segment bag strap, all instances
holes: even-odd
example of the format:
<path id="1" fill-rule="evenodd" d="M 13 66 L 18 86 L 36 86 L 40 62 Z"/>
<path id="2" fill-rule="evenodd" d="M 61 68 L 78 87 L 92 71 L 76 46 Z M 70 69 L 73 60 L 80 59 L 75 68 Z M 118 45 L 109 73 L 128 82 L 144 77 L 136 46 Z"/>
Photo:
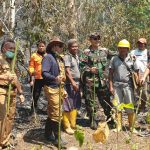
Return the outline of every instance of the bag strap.
<path id="1" fill-rule="evenodd" d="M 119 58 L 126 67 L 129 72 L 132 73 L 131 69 L 129 67 L 125 62 L 120 56 L 118 56 Z"/>

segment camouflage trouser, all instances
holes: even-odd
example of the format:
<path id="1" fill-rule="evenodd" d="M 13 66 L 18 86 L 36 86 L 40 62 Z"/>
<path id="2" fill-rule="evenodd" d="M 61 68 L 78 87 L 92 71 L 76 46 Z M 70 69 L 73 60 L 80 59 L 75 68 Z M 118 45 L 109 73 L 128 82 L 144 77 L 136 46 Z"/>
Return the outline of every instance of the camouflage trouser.
<path id="1" fill-rule="evenodd" d="M 99 107 L 97 106 L 100 104 L 104 110 L 104 112 L 108 119 L 111 115 L 110 113 L 111 111 L 111 107 L 109 106 L 113 106 L 112 105 L 110 101 L 110 94 L 108 90 L 109 89 L 104 89 L 96 87 L 95 90 L 95 95 L 97 98 L 96 97 L 94 101 L 94 87 L 92 88 L 86 88 L 86 92 L 83 94 L 85 94 L 84 96 L 85 98 L 86 108 L 89 116 L 94 114 L 95 115 L 98 110 Z"/>
<path id="2" fill-rule="evenodd" d="M 7 115 L 6 106 L 7 99 L 6 94 L 2 95 L 0 93 L 0 146 L 1 146 L 5 145 L 8 141 L 10 137 L 11 132 L 14 120 L 16 108 L 16 95 L 12 95 L 10 101 L 9 112 Z"/>

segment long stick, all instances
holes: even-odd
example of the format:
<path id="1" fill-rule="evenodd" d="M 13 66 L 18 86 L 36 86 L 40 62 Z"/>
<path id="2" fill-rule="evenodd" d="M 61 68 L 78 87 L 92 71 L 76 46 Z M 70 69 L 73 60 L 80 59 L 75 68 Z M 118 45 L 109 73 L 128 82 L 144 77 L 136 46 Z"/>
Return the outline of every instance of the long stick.
<path id="1" fill-rule="evenodd" d="M 138 103 L 138 105 L 136 109 L 135 116 L 133 120 L 133 122 L 131 132 L 131 138 L 132 136 L 135 124 L 135 122 L 138 112 L 141 102 L 142 91 L 142 87 L 140 87 L 140 93 Z"/>
<path id="2" fill-rule="evenodd" d="M 34 119 L 34 123 L 37 124 L 39 123 L 39 119 L 37 118 L 37 114 L 35 108 L 33 96 L 34 89 L 35 85 L 35 80 L 34 83 L 32 87 L 32 93 L 31 91 L 32 95 L 32 101 L 33 107 Z"/>
<path id="3" fill-rule="evenodd" d="M 94 117 L 95 113 L 94 115 L 95 107 L 95 102 L 96 104 L 95 100 L 96 102 L 95 97 L 95 73 L 93 76 L 93 85 L 94 83 L 93 92 L 93 103 L 92 116 L 92 127 L 94 124 Z"/>
<path id="4" fill-rule="evenodd" d="M 60 143 L 61 139 L 61 97 L 62 99 L 61 92 L 61 84 L 60 82 L 59 89 L 59 121 L 58 134 L 58 150 L 61 150 L 61 141 Z"/>
<path id="5" fill-rule="evenodd" d="M 15 73 L 15 66 L 17 58 L 17 55 L 19 47 L 19 40 L 17 40 L 16 45 L 15 54 L 11 64 L 11 72 L 14 73 Z M 7 103 L 7 113 L 9 113 L 10 102 L 10 98 L 12 86 L 11 82 L 9 85 L 8 91 L 8 95 L 6 96 L 8 96 Z"/>

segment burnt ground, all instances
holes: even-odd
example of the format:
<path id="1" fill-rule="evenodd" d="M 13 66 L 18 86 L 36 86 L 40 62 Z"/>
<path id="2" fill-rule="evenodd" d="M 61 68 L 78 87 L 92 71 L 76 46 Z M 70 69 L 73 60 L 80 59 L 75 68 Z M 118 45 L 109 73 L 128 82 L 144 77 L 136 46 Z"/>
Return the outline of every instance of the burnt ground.
<path id="1" fill-rule="evenodd" d="M 14 127 L 11 140 L 14 145 L 14 150 L 53 150 L 58 149 L 52 145 L 53 144 L 47 142 L 44 137 L 44 127 L 45 121 L 47 117 L 46 110 L 46 105 L 47 103 L 43 95 L 40 98 L 38 106 L 39 109 L 37 113 L 37 118 L 36 123 L 34 117 L 32 118 L 29 113 L 32 99 L 31 96 L 30 88 L 27 84 L 24 87 L 24 92 L 26 99 L 24 104 L 23 105 L 17 104 L 17 110 L 15 120 Z M 105 144 L 97 143 L 93 142 L 92 134 L 95 132 L 89 128 L 88 118 L 78 118 L 78 124 L 83 127 L 83 128 L 85 135 L 85 139 L 82 148 L 79 147 L 79 143 L 75 139 L 74 135 L 68 135 L 64 132 L 62 130 L 62 138 L 69 143 L 67 145 L 68 150 L 69 148 L 74 146 L 80 150 L 128 150 L 150 150 L 150 125 L 146 124 L 145 119 L 145 115 L 147 114 L 139 114 L 138 116 L 138 120 L 136 124 L 137 129 L 139 129 L 139 131 L 140 135 L 134 135 L 134 133 L 131 139 L 129 135 L 130 133 L 126 131 L 127 123 L 127 116 L 123 114 L 123 120 L 124 130 L 117 134 L 111 130 L 110 129 L 110 134 L 106 143 Z M 100 109 L 100 113 L 102 118 L 103 118 L 103 113 L 102 109 Z"/>

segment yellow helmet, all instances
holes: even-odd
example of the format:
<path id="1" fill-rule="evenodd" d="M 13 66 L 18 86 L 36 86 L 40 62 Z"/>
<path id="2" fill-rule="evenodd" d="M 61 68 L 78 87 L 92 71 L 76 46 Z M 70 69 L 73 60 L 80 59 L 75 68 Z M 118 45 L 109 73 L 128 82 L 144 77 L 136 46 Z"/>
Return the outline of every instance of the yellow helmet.
<path id="1" fill-rule="evenodd" d="M 130 49 L 130 45 L 129 41 L 128 41 L 125 39 L 121 40 L 118 44 L 118 47 L 126 47 Z"/>

